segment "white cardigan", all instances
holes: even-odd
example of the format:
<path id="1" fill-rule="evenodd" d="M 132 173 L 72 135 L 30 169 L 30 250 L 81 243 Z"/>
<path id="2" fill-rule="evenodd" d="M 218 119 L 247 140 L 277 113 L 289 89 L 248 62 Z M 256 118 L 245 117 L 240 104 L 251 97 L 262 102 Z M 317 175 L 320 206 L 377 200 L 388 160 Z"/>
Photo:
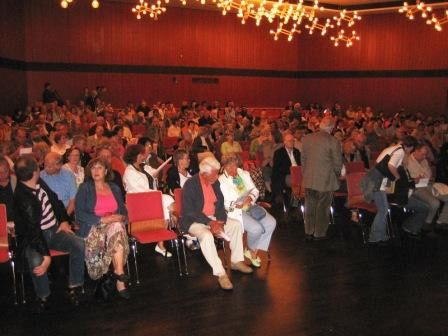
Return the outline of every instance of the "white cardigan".
<path id="1" fill-rule="evenodd" d="M 242 213 L 242 209 L 233 208 L 233 211 L 229 211 L 231 204 L 237 200 L 239 196 L 237 189 L 233 181 L 233 177 L 228 175 L 224 170 L 224 173 L 219 177 L 220 187 L 224 197 L 224 206 L 227 212 L 228 217 L 238 220 L 243 225 Z M 254 204 L 258 198 L 259 194 L 258 190 L 255 186 L 250 176 L 249 172 L 243 170 L 239 168 L 237 170 L 238 175 L 242 178 L 247 191 L 253 189 L 249 195 L 252 199 L 252 204 Z"/>

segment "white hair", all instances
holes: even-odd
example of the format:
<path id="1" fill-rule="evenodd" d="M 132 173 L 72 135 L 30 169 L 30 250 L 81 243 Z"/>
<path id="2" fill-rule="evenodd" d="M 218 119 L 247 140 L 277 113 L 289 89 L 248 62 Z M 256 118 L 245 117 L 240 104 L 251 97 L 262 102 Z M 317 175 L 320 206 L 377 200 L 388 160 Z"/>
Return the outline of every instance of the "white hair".
<path id="1" fill-rule="evenodd" d="M 330 134 L 335 126 L 335 122 L 334 118 L 328 117 L 326 117 L 322 119 L 319 126 L 320 130 L 324 131 Z"/>
<path id="2" fill-rule="evenodd" d="M 219 162 L 217 161 L 215 157 L 213 157 L 209 156 L 211 157 L 207 157 L 202 160 L 199 165 L 199 169 L 201 173 L 206 173 L 208 174 L 212 172 L 212 170 L 219 170 L 221 166 Z"/>

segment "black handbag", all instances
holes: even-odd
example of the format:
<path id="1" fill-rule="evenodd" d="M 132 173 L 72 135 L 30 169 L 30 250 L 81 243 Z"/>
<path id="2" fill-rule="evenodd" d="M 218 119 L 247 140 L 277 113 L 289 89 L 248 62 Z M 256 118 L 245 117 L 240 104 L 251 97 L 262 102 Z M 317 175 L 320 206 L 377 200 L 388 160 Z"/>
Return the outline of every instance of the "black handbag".
<path id="1" fill-rule="evenodd" d="M 400 146 L 390 153 L 385 155 L 380 162 L 376 163 L 375 168 L 385 177 L 393 181 L 395 180 L 395 176 L 391 173 L 389 169 L 388 164 L 392 155 L 398 150 L 404 148 Z"/>

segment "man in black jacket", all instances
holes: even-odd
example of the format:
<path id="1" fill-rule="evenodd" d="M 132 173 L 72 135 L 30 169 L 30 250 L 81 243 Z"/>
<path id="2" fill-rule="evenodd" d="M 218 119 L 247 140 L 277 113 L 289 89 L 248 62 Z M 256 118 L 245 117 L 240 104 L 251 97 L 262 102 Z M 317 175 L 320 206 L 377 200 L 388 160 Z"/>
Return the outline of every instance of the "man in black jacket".
<path id="1" fill-rule="evenodd" d="M 291 166 L 296 166 L 301 164 L 300 159 L 300 153 L 294 146 L 294 137 L 290 134 L 284 135 L 284 147 L 277 149 L 274 153 L 272 175 L 271 179 L 272 183 L 272 201 L 277 209 L 282 206 L 282 200 L 286 207 L 289 207 L 291 190 L 290 169 Z"/>
<path id="2" fill-rule="evenodd" d="M 217 276 L 220 287 L 225 290 L 231 290 L 233 286 L 227 275 L 217 252 L 213 236 L 222 237 L 229 241 L 231 252 L 231 268 L 246 274 L 252 273 L 252 269 L 243 262 L 244 260 L 242 234 L 243 234 L 242 225 L 239 221 L 228 218 L 224 206 L 224 197 L 221 191 L 218 176 L 220 165 L 218 161 L 212 157 L 207 157 L 201 161 L 199 166 L 200 172 L 186 181 L 183 189 L 181 217 L 180 223 L 182 230 L 198 238 L 202 252 L 207 261 L 213 269 L 213 275 Z"/>
<path id="3" fill-rule="evenodd" d="M 73 233 L 68 222 L 69 218 L 64 206 L 55 193 L 40 178 L 38 164 L 31 155 L 25 155 L 18 158 L 14 167 L 18 182 L 14 195 L 14 205 L 15 227 L 20 249 L 24 254 L 30 268 L 34 287 L 41 307 L 45 307 L 50 291 L 47 271 L 51 262 L 50 249 L 68 252 L 70 260 L 69 295 L 72 304 L 78 304 L 77 296 L 84 282 L 84 241 Z"/>

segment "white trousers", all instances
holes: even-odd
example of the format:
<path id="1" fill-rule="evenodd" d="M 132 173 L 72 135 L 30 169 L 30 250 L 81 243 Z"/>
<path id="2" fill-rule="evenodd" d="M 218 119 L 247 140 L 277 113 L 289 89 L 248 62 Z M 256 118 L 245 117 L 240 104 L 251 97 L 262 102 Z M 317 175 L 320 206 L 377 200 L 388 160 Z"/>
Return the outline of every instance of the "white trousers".
<path id="1" fill-rule="evenodd" d="M 221 276 L 226 273 L 221 260 L 218 255 L 213 236 L 209 226 L 199 223 L 193 223 L 189 229 L 189 233 L 194 236 L 197 237 L 200 243 L 201 250 L 205 258 L 213 270 L 213 275 L 217 276 Z M 224 226 L 224 232 L 230 237 L 231 263 L 236 263 L 244 260 L 243 242 L 242 238 L 243 234 L 242 226 L 240 222 L 234 219 L 228 218 Z"/>

